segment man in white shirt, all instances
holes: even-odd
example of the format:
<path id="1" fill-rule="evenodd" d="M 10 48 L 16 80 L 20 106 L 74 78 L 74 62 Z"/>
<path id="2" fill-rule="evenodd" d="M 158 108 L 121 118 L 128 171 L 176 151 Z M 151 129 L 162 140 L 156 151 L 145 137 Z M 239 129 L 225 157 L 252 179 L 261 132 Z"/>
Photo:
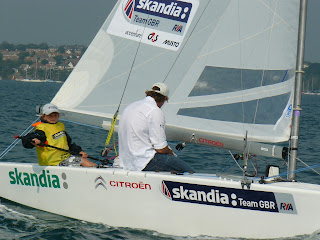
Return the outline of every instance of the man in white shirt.
<path id="1" fill-rule="evenodd" d="M 127 170 L 148 171 L 174 171 L 178 173 L 187 172 L 194 172 L 194 169 L 186 163 L 175 156 L 172 150 L 170 149 L 166 140 L 165 129 L 165 118 L 160 108 L 168 99 L 169 90 L 166 84 L 162 83 L 157 83 L 153 85 L 152 89 L 146 92 L 146 98 L 132 103 L 125 108 L 121 116 L 118 130 L 119 144 L 119 160 L 120 166 Z"/>

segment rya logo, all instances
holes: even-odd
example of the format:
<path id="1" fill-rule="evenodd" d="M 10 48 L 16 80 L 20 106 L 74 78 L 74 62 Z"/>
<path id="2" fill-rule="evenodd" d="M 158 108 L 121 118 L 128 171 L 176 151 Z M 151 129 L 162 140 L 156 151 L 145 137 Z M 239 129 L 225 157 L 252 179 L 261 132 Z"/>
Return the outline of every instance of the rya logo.
<path id="1" fill-rule="evenodd" d="M 281 203 L 280 206 L 281 211 L 282 210 L 288 211 L 291 210 L 289 211 L 294 211 L 293 207 L 291 203 Z"/>
<path id="2" fill-rule="evenodd" d="M 172 31 L 178 32 L 182 32 L 183 26 L 181 25 L 177 25 L 177 24 L 173 27 Z"/>

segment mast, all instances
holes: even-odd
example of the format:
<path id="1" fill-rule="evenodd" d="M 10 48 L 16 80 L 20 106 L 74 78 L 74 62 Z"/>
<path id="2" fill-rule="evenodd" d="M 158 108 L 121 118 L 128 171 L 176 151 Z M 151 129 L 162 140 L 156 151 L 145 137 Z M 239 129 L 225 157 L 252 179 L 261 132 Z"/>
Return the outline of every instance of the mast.
<path id="1" fill-rule="evenodd" d="M 288 171 L 292 173 L 288 173 L 288 179 L 295 180 L 296 175 L 294 171 L 296 170 L 296 161 L 298 150 L 298 141 L 300 120 L 301 110 L 301 101 L 302 79 L 303 72 L 304 54 L 305 32 L 306 24 L 307 0 L 301 0 L 300 3 L 299 31 L 298 38 L 297 58 L 296 69 L 295 91 L 294 95 L 293 116 L 292 124 L 290 145 L 291 145 Z"/>

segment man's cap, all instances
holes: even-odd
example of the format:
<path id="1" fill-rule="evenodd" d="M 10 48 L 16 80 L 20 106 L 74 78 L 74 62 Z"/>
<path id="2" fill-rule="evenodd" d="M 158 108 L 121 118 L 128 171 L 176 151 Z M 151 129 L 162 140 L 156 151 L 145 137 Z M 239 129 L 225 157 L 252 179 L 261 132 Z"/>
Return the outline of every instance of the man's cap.
<path id="1" fill-rule="evenodd" d="M 60 113 L 59 109 L 54 104 L 48 103 L 49 104 L 45 104 L 42 109 L 42 114 L 48 115 L 54 112 Z"/>
<path id="2" fill-rule="evenodd" d="M 169 91 L 168 86 L 164 83 L 155 83 L 152 87 L 151 91 L 156 92 L 166 97 L 168 97 L 169 93 Z M 159 88 L 159 90 L 155 90 L 152 88 L 157 87 Z"/>

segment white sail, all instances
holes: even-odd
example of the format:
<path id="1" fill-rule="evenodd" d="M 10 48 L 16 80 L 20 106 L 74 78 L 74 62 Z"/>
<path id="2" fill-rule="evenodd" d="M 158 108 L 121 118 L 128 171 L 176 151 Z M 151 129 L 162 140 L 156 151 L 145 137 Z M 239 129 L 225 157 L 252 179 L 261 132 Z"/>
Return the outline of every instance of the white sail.
<path id="1" fill-rule="evenodd" d="M 119 0 L 80 61 L 52 102 L 67 112 L 67 117 L 73 120 L 100 126 L 110 120 L 121 102 L 119 118 L 124 107 L 133 101 L 143 98 L 145 90 L 149 90 L 154 82 L 165 82 L 170 88 L 169 102 L 162 107 L 166 117 L 168 135 L 172 141 L 180 139 L 179 133 L 187 132 L 189 138 L 199 139 L 202 133 L 206 133 L 205 141 L 213 141 L 214 137 L 224 137 L 242 140 L 247 133 L 248 141 L 269 142 L 279 142 L 289 140 L 296 61 L 299 6 L 299 0 L 185 0 L 181 1 L 171 0 L 148 1 Z"/>

